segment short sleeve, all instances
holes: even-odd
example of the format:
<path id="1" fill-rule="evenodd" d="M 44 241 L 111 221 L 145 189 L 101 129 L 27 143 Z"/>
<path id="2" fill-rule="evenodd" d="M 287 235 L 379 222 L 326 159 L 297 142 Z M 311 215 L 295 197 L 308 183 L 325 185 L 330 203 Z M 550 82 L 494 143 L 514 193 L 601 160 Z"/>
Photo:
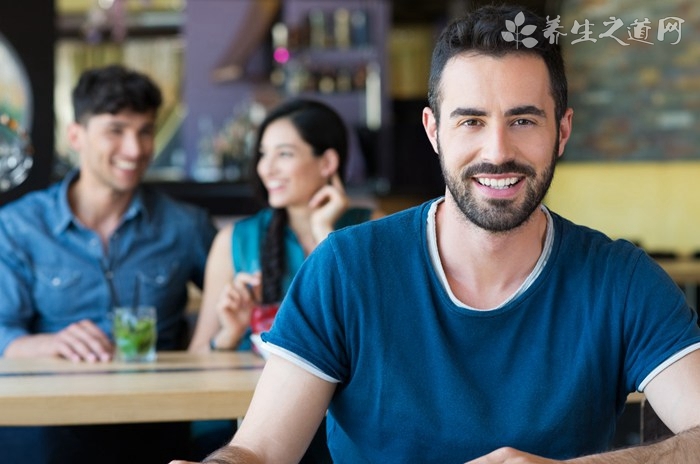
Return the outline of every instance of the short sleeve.
<path id="1" fill-rule="evenodd" d="M 344 349 L 342 323 L 342 316 L 336 312 L 341 310 L 343 297 L 340 282 L 340 275 L 332 247 L 332 236 L 328 236 L 306 260 L 295 277 L 278 313 L 270 331 L 263 334 L 263 340 L 286 350 L 301 358 L 331 378 L 342 380 L 347 377 L 347 361 Z"/>
<path id="2" fill-rule="evenodd" d="M 630 289 L 624 313 L 624 335 L 626 342 L 625 365 L 627 366 L 628 386 L 629 390 L 639 390 L 649 381 L 648 376 L 667 361 L 686 348 L 700 343 L 700 328 L 697 323 L 697 314 L 686 302 L 685 296 L 678 286 L 665 272 L 661 267 L 645 254 L 642 254 L 633 271 L 630 282 Z"/>

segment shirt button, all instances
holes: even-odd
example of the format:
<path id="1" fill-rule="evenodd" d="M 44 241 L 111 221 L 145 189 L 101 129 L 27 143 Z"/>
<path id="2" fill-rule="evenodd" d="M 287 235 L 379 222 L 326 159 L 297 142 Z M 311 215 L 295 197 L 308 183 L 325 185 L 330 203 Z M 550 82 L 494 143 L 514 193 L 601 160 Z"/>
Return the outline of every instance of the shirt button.
<path id="1" fill-rule="evenodd" d="M 55 286 L 59 286 L 61 283 L 61 279 L 58 277 L 54 277 L 51 281 L 52 285 Z"/>
<path id="2" fill-rule="evenodd" d="M 159 284 L 161 284 L 165 282 L 165 277 L 161 275 L 160 275 L 156 277 L 156 282 Z"/>
<path id="3" fill-rule="evenodd" d="M 90 244 L 93 248 L 94 247 L 98 245 L 98 240 L 94 238 L 90 240 Z"/>

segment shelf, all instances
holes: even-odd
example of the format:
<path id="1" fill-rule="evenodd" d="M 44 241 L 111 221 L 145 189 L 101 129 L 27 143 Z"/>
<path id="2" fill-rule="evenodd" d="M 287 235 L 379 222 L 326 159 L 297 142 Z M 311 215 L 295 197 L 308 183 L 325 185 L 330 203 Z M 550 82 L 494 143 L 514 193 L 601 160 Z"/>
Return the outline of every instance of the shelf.
<path id="1" fill-rule="evenodd" d="M 182 11 L 146 11 L 136 13 L 130 12 L 126 18 L 127 36 L 136 37 L 170 36 L 180 34 L 184 23 Z M 59 38 L 83 38 L 86 19 L 86 13 L 65 13 L 57 16 L 56 23 L 57 31 Z M 108 31 L 105 29 L 101 31 L 108 36 Z"/>
<path id="2" fill-rule="evenodd" d="M 306 60 L 312 60 L 311 66 L 315 65 L 317 62 L 321 62 L 325 65 L 347 65 L 358 64 L 379 59 L 379 55 L 375 47 L 368 46 L 361 48 L 308 48 L 291 50 L 291 59 Z"/>

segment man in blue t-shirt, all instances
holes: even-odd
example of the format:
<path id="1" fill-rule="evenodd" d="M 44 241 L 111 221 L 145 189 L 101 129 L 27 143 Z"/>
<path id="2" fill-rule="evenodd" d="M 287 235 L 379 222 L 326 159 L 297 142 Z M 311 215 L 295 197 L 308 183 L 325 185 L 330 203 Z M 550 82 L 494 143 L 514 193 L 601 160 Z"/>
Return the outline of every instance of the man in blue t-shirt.
<path id="1" fill-rule="evenodd" d="M 433 148 L 439 156 L 446 185 L 444 197 L 382 219 L 332 233 L 301 266 L 270 331 L 261 335 L 271 353 L 244 421 L 229 445 L 222 447 L 204 461 L 210 463 L 297 462 L 326 413 L 329 448 L 335 463 L 540 463 L 567 460 L 578 463 L 696 463 L 700 454 L 700 331 L 695 314 L 674 282 L 639 248 L 564 219 L 541 204 L 571 134 L 573 110 L 567 107 L 567 86 L 561 52 L 543 36 L 546 21 L 517 6 L 485 6 L 446 27 L 434 49 L 429 86 L 429 107 L 423 110 L 423 124 Z M 676 436 L 660 443 L 606 452 L 628 393 L 640 390 Z"/>
<path id="2" fill-rule="evenodd" d="M 142 179 L 154 156 L 156 115 L 162 101 L 160 90 L 149 76 L 115 65 L 84 71 L 72 93 L 75 118 L 68 128 L 68 138 L 79 159 L 79 167 L 48 188 L 30 193 L 0 208 L 0 355 L 7 358 L 60 357 L 75 362 L 111 362 L 113 355 L 110 314 L 113 307 L 138 303 L 156 306 L 158 319 L 157 350 L 185 349 L 187 345 L 186 307 L 188 282 L 202 286 L 207 253 L 217 231 L 205 209 L 183 204 L 141 184 Z M 141 463 L 164 462 L 175 453 L 188 452 L 189 423 L 161 423 L 62 427 L 0 427 L 1 462 L 12 463 Z M 154 447 L 144 451 L 142 440 L 150 440 Z"/>

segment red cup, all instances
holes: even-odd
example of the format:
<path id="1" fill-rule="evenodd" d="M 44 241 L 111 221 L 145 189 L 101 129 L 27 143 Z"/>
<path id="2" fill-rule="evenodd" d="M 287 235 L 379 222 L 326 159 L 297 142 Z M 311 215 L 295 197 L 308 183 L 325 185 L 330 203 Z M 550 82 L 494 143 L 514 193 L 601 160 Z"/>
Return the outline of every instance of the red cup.
<path id="1" fill-rule="evenodd" d="M 254 306 L 251 315 L 251 326 L 253 334 L 268 331 L 271 327 L 279 308 L 279 303 L 271 303 L 269 304 L 262 304 Z"/>

